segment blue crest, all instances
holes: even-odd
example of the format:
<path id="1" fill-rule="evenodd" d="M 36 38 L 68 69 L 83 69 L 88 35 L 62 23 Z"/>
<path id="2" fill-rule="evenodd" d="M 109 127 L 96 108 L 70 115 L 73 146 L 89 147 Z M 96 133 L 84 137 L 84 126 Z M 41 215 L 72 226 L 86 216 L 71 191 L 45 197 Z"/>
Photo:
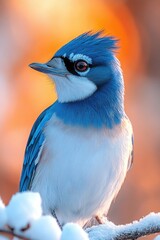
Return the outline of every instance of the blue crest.
<path id="1" fill-rule="evenodd" d="M 107 61 L 109 59 L 111 59 L 111 57 L 117 48 L 117 44 L 118 40 L 111 36 L 102 36 L 103 31 L 100 31 L 96 33 L 88 32 L 83 34 L 77 37 L 65 45 L 56 52 L 55 57 L 66 55 L 67 58 L 71 54 L 83 54 L 89 56 L 92 60 L 93 58 L 93 63 L 103 63 Z"/>

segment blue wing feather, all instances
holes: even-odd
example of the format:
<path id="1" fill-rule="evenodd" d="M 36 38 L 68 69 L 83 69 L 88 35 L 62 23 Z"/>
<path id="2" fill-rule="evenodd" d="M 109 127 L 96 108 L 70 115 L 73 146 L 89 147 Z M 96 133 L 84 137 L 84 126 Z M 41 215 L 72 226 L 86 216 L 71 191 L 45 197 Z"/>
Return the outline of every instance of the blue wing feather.
<path id="1" fill-rule="evenodd" d="M 37 119 L 32 128 L 27 144 L 25 152 L 25 154 L 23 166 L 20 183 L 19 189 L 21 190 L 19 191 L 24 191 L 28 190 L 33 177 L 35 171 L 37 166 L 37 164 L 35 161 L 38 156 L 38 154 L 44 142 L 44 135 L 43 131 L 47 121 L 51 118 L 54 112 L 54 105 L 52 105 L 43 111 Z"/>

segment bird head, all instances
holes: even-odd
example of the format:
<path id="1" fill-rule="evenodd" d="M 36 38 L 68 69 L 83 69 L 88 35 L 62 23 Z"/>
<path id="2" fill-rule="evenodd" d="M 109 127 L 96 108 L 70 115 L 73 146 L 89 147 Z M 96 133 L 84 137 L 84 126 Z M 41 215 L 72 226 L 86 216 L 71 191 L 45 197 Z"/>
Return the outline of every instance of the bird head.
<path id="1" fill-rule="evenodd" d="M 92 33 L 88 32 L 79 36 L 68 43 L 58 50 L 53 57 L 46 63 L 42 64 L 38 63 L 34 63 L 30 64 L 30 67 L 38 71 L 48 74 L 53 80 L 55 82 L 56 90 L 58 97 L 58 101 L 62 103 L 69 102 L 73 102 L 83 100 L 89 97 L 96 92 L 101 85 L 105 84 L 112 79 L 112 77 L 118 64 L 117 60 L 114 55 L 114 51 L 116 50 L 117 46 L 116 47 L 117 40 L 110 36 L 102 36 L 102 32 Z"/>

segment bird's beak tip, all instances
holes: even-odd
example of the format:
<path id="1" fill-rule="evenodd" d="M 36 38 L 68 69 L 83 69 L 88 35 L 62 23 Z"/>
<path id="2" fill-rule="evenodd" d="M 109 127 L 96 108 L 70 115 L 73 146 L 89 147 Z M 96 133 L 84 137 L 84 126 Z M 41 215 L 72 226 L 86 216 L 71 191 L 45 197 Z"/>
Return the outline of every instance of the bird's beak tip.
<path id="1" fill-rule="evenodd" d="M 32 63 L 28 65 L 30 66 L 28 67 L 30 67 L 35 70 L 46 74 L 50 74 L 54 75 L 63 76 L 66 74 L 66 73 L 67 72 L 62 69 L 58 69 L 57 67 L 48 65 L 48 63 Z"/>
<path id="2" fill-rule="evenodd" d="M 28 66 L 32 68 L 32 63 L 28 65 Z"/>
<path id="3" fill-rule="evenodd" d="M 38 63 L 32 63 L 28 65 L 30 66 L 28 67 L 30 67 L 35 70 L 40 72 L 44 72 L 44 70 L 48 67 L 44 64 Z"/>
<path id="4" fill-rule="evenodd" d="M 34 69 L 36 67 L 37 63 L 32 63 L 28 65 L 30 67 Z"/>

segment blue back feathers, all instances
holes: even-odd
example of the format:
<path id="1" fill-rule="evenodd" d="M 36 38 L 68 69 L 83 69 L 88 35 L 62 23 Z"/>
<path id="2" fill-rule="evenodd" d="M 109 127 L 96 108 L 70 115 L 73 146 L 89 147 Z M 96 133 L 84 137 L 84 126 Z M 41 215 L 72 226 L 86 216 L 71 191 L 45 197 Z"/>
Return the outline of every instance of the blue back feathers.
<path id="1" fill-rule="evenodd" d="M 32 128 L 27 144 L 25 152 L 25 157 L 24 159 L 22 173 L 20 183 L 20 187 L 19 185 L 20 191 L 25 191 L 30 188 L 31 183 L 34 176 L 34 171 L 35 173 L 37 163 L 35 162 L 37 158 L 41 148 L 43 146 L 44 140 L 44 135 L 43 131 L 46 124 L 48 120 L 52 117 L 53 112 L 54 111 L 50 110 L 52 107 L 51 105 L 50 107 L 43 111 L 37 119 Z"/>

